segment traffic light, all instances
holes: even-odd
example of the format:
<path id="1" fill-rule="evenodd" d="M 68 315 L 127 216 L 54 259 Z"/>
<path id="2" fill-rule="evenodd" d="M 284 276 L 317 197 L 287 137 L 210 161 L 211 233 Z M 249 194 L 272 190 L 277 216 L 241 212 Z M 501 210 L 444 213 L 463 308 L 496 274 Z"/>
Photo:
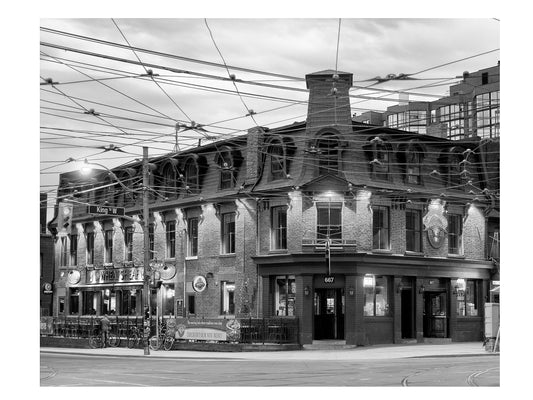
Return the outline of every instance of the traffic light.
<path id="1" fill-rule="evenodd" d="M 61 234 L 66 235 L 70 229 L 72 223 L 73 205 L 70 203 L 59 203 L 58 217 L 58 221 L 57 225 L 58 231 Z"/>
<path id="2" fill-rule="evenodd" d="M 150 320 L 150 312 L 147 306 L 144 311 L 144 318 L 148 320 L 149 318 Z"/>

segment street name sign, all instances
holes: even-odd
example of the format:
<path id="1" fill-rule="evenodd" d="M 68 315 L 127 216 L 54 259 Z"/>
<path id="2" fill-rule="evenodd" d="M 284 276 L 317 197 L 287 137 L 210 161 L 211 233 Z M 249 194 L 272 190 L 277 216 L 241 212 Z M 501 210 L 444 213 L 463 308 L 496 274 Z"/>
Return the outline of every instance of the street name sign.
<path id="1" fill-rule="evenodd" d="M 93 205 L 89 205 L 88 208 L 88 213 L 95 214 L 107 215 L 120 216 L 124 216 L 125 214 L 125 208 L 123 207 L 115 207 L 105 206 Z"/>

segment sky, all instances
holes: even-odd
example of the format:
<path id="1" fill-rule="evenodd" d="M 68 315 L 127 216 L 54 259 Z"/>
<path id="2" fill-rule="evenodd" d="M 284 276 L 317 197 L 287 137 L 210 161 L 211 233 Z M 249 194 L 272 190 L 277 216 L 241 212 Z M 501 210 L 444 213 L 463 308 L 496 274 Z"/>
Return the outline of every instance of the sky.
<path id="1" fill-rule="evenodd" d="M 350 92 L 352 113 L 357 114 L 370 110 L 383 111 L 402 100 L 432 101 L 447 95 L 449 86 L 459 81 L 463 71 L 474 71 L 496 65 L 500 58 L 500 22 L 495 18 L 442 19 L 428 18 L 180 18 L 107 18 L 90 19 L 70 18 L 40 19 L 40 189 L 49 193 L 51 207 L 54 202 L 59 173 L 79 169 L 84 159 L 112 168 L 142 156 L 142 146 L 149 146 L 149 156 L 165 154 L 176 148 L 176 123 L 184 125 L 202 124 L 207 133 L 178 128 L 177 148 L 182 149 L 197 145 L 199 137 L 204 143 L 243 134 L 255 125 L 274 127 L 305 120 L 307 111 L 306 74 L 328 69 L 353 73 L 354 86 Z M 413 73 L 412 80 L 379 83 L 372 78 Z M 108 146 L 117 146 L 121 151 L 110 151 Z M 44 85 L 49 77 L 54 85 Z M 228 79 L 233 74 L 235 83 Z M 153 77 L 146 76 L 152 70 Z"/>

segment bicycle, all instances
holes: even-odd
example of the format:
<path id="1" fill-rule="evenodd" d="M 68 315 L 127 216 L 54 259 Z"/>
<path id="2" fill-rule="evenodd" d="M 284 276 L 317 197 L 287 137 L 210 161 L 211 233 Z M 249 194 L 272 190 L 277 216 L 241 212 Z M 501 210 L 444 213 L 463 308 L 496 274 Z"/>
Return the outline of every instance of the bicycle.
<path id="1" fill-rule="evenodd" d="M 99 348 L 103 348 L 105 346 L 104 345 L 101 332 L 98 328 L 90 334 L 89 339 L 89 347 L 93 349 Z"/>
<path id="2" fill-rule="evenodd" d="M 130 333 L 127 338 L 127 347 L 131 349 L 132 348 L 139 348 L 143 337 L 141 330 L 136 326 L 133 326 Z"/>
<path id="3" fill-rule="evenodd" d="M 163 320 L 161 323 L 158 334 L 151 336 L 149 340 L 150 348 L 153 350 L 159 350 L 162 348 L 167 351 L 171 350 L 174 344 L 175 339 L 173 335 L 167 330 L 166 322 Z"/>

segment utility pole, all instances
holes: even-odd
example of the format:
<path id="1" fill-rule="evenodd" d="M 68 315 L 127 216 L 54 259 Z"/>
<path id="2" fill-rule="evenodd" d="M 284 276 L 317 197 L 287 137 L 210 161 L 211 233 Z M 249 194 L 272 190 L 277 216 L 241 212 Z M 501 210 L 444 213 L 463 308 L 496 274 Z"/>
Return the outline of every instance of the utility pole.
<path id="1" fill-rule="evenodd" d="M 149 192 L 148 194 L 149 181 L 148 147 L 143 147 L 142 171 L 143 175 L 143 185 L 142 189 L 143 195 L 143 220 L 144 248 L 144 260 L 143 264 L 144 272 L 143 278 L 144 278 L 143 294 L 144 304 L 143 316 L 144 320 L 143 326 L 144 330 L 144 355 L 150 355 L 149 342 L 150 318 L 146 319 L 146 314 L 145 310 L 148 309 L 148 313 L 151 318 L 150 295 L 150 278 L 151 274 L 150 261 L 151 257 L 150 250 L 149 225 Z"/>

